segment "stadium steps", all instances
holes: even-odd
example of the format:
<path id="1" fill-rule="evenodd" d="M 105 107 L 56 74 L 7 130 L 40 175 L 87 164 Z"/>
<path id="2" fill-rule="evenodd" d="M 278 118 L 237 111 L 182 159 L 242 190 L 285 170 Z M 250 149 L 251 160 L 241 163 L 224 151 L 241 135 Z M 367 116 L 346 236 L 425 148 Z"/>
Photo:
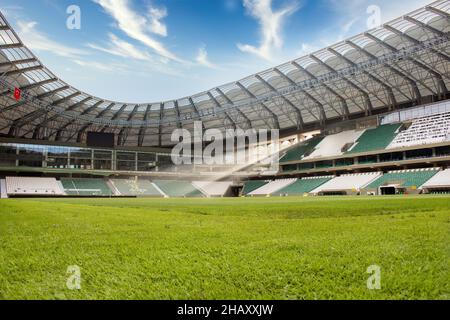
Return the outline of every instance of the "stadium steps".
<path id="1" fill-rule="evenodd" d="M 328 176 L 330 177 L 320 177 L 306 178 L 300 179 L 276 192 L 276 194 L 274 193 L 271 195 L 277 195 L 275 194 L 288 196 L 295 195 L 302 195 L 310 193 L 313 190 L 319 187 L 333 178 L 334 177 Z"/>
<path id="2" fill-rule="evenodd" d="M 199 190 L 193 186 L 190 182 L 184 181 L 160 180 L 156 180 L 152 182 L 154 182 L 167 196 L 172 197 L 204 197 L 205 195 Z"/>
<path id="3" fill-rule="evenodd" d="M 6 185 L 6 180 L 4 179 L 0 179 L 0 198 L 3 199 L 4 199 L 8 198 L 7 194 Z"/>
<path id="4" fill-rule="evenodd" d="M 110 189 L 105 181 L 101 179 L 95 179 L 73 178 L 62 178 L 61 181 L 64 187 L 65 191 L 68 195 L 89 196 L 112 196 L 113 194 L 112 190 Z"/>
<path id="5" fill-rule="evenodd" d="M 281 157 L 280 162 L 283 163 L 294 161 L 301 160 L 304 155 L 315 148 L 324 138 L 322 137 L 313 137 L 313 138 L 303 142 L 289 149 L 284 156 Z"/>
<path id="6" fill-rule="evenodd" d="M 399 187 L 412 188 L 420 189 L 425 183 L 438 173 L 439 169 L 437 168 L 432 168 L 428 169 L 403 170 L 399 171 L 391 171 L 385 174 L 374 181 L 365 188 L 368 189 L 378 189 L 383 186 L 395 185 Z"/>
<path id="7" fill-rule="evenodd" d="M 327 136 L 317 145 L 312 153 L 303 159 L 312 159 L 339 156 L 343 155 L 347 146 L 352 145 L 361 137 L 365 130 L 348 130 L 335 134 Z"/>
<path id="8" fill-rule="evenodd" d="M 395 138 L 397 134 L 397 132 L 401 126 L 401 124 L 388 124 L 386 125 L 382 125 L 376 128 L 366 130 L 356 142 L 353 146 L 346 154 L 362 153 L 367 152 L 385 149 Z"/>

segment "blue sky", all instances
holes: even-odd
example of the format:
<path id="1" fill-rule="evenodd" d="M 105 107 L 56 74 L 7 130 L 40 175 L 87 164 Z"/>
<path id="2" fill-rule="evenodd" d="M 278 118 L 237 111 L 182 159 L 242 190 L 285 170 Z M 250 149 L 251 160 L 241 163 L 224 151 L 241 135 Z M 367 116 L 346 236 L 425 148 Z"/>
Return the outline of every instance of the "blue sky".
<path id="1" fill-rule="evenodd" d="M 137 103 L 164 101 L 194 94 L 244 77 L 309 53 L 366 30 L 367 22 L 371 15 L 367 10 L 373 4 L 381 9 L 381 22 L 385 22 L 432 2 L 427 0 L 79 0 L 2 0 L 0 8 L 27 46 L 59 77 L 79 89 L 106 99 Z M 77 5 L 81 11 L 81 30 L 71 30 L 66 27 L 67 9 L 71 5 Z"/>

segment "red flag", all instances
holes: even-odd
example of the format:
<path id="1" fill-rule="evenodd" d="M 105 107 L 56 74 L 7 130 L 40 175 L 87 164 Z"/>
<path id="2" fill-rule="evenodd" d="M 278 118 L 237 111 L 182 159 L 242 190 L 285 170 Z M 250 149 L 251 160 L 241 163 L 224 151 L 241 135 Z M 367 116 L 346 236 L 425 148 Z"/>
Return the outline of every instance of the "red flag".
<path id="1" fill-rule="evenodd" d="M 21 90 L 19 88 L 15 88 L 14 91 L 14 97 L 18 102 L 21 98 Z"/>

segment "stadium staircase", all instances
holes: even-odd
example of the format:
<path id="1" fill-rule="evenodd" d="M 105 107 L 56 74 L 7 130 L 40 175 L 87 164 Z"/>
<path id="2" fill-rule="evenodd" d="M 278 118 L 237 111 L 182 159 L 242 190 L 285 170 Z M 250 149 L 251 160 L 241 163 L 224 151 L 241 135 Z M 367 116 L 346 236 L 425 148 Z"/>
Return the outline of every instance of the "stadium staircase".
<path id="1" fill-rule="evenodd" d="M 393 141 L 397 134 L 397 132 L 401 126 L 400 124 L 388 124 L 386 125 L 382 125 L 376 128 L 366 130 L 356 142 L 352 148 L 346 154 L 361 153 L 385 149 L 389 144 Z"/>
<path id="2" fill-rule="evenodd" d="M 407 170 L 395 171 L 391 171 L 385 174 L 374 181 L 365 188 L 368 189 L 378 189 L 383 186 L 396 185 L 394 186 L 408 188 L 419 189 L 429 180 L 438 173 L 439 169 L 437 168 L 428 168 L 426 169 Z"/>
<path id="3" fill-rule="evenodd" d="M 300 179 L 271 195 L 293 196 L 296 195 L 303 195 L 309 193 L 320 186 L 329 181 L 333 177 L 315 177 L 311 178 L 306 178 Z"/>

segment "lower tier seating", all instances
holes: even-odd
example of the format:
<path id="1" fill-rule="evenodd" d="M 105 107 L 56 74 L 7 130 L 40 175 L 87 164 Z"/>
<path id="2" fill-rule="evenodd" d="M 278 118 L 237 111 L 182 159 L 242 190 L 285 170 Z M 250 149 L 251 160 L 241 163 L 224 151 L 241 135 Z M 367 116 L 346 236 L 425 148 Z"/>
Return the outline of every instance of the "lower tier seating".
<path id="1" fill-rule="evenodd" d="M 437 174 L 439 169 L 435 168 L 429 169 L 404 170 L 398 171 L 391 171 L 385 174 L 374 181 L 365 188 L 368 189 L 377 189 L 383 186 L 394 185 L 398 187 L 405 187 L 415 188 L 419 189 L 429 180 L 435 175 Z"/>
<path id="2" fill-rule="evenodd" d="M 286 196 L 294 195 L 303 195 L 308 193 L 329 181 L 333 177 L 316 177 L 312 178 L 306 178 L 300 179 L 291 184 L 284 188 L 278 191 L 273 195 L 288 195 Z"/>
<path id="3" fill-rule="evenodd" d="M 268 181 L 258 180 L 252 180 L 250 181 L 246 181 L 244 184 L 243 190 L 242 191 L 242 195 L 246 195 L 263 186 L 268 183 Z"/>
<path id="4" fill-rule="evenodd" d="M 226 195 L 230 188 L 232 184 L 232 182 L 225 182 L 205 181 L 195 181 L 192 183 L 194 187 L 202 191 L 202 192 L 210 197 L 221 197 Z"/>
<path id="5" fill-rule="evenodd" d="M 360 174 L 348 174 L 339 176 L 334 178 L 315 189 L 311 193 L 315 194 L 331 192 L 343 192 L 348 191 L 357 192 L 381 176 L 381 173 L 364 173 Z"/>
<path id="6" fill-rule="evenodd" d="M 450 186 L 450 168 L 446 170 L 440 171 L 429 180 L 421 187 L 425 188 L 449 188 Z"/>
<path id="7" fill-rule="evenodd" d="M 28 195 L 45 196 L 59 196 L 64 195 L 64 191 L 60 188 L 58 183 L 55 178 L 46 178 L 24 177 L 6 177 L 6 189 L 8 195 L 23 195 L 30 196 Z"/>
<path id="8" fill-rule="evenodd" d="M 154 182 L 167 196 L 172 197 L 202 197 L 205 195 L 201 191 L 194 187 L 190 182 L 184 181 L 160 180 L 156 180 L 152 182 Z"/>
<path id="9" fill-rule="evenodd" d="M 282 189 L 295 182 L 298 179 L 279 179 L 281 180 L 276 180 L 272 181 L 257 189 L 249 193 L 248 195 L 253 196 L 257 196 L 270 195 L 277 192 L 277 191 Z"/>
<path id="10" fill-rule="evenodd" d="M 155 187 L 149 180 L 131 179 L 112 179 L 111 181 L 118 191 L 119 191 L 120 195 L 127 196 L 142 196 L 161 197 L 163 196 Z"/>
<path id="11" fill-rule="evenodd" d="M 61 182 L 65 190 L 66 194 L 70 195 L 79 196 L 110 196 L 114 195 L 114 194 L 105 181 L 101 179 L 66 178 L 62 178 Z"/>

